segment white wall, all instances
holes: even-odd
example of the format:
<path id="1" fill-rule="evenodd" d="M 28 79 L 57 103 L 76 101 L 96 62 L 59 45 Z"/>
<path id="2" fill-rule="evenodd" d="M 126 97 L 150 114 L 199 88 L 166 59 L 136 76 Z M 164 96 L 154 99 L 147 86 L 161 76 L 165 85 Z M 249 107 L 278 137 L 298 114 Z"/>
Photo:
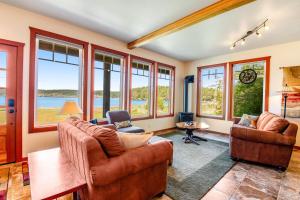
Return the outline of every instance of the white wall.
<path id="1" fill-rule="evenodd" d="M 300 41 L 296 41 L 298 42 L 294 42 L 271 46 L 266 47 L 247 51 L 234 53 L 213 57 L 203 59 L 187 63 L 187 67 L 186 71 L 187 75 L 193 75 L 197 76 L 197 67 L 202 66 L 208 65 L 228 62 L 241 60 L 262 57 L 271 56 L 270 77 L 270 92 L 269 107 L 269 111 L 277 114 L 281 114 L 281 95 L 276 92 L 282 90 L 282 84 L 283 74 L 279 67 L 295 66 L 300 65 Z M 210 119 L 202 118 L 198 118 L 198 120 L 203 121 L 209 124 L 211 130 L 225 133 L 229 133 L 232 123 L 231 121 Z M 193 111 L 196 112 L 196 87 L 194 87 L 194 104 Z M 300 146 L 300 131 L 298 131 L 297 140 L 296 146 Z M 291 119 L 299 124 L 300 120 Z M 228 101 L 228 89 L 227 91 L 227 103 Z"/>
<path id="2" fill-rule="evenodd" d="M 185 73 L 183 63 L 176 60 L 147 50 L 140 48 L 133 50 L 128 50 L 125 43 L 114 39 L 62 21 L 51 18 L 1 3 L 0 4 L 0 25 L 1 29 L 0 34 L 0 38 L 25 43 L 24 56 L 23 93 L 23 156 L 27 156 L 28 152 L 54 147 L 58 145 L 57 136 L 57 132 L 48 132 L 28 134 L 28 123 L 29 83 L 29 57 L 30 35 L 29 26 L 61 34 L 81 40 L 128 53 L 160 62 L 176 66 L 175 93 L 175 114 L 182 109 L 182 98 L 183 78 Z M 171 117 L 167 118 L 164 118 L 134 122 L 149 131 L 158 130 L 173 127 L 175 126 L 175 117 Z M 89 69 L 91 65 L 90 54 L 89 55 Z"/>

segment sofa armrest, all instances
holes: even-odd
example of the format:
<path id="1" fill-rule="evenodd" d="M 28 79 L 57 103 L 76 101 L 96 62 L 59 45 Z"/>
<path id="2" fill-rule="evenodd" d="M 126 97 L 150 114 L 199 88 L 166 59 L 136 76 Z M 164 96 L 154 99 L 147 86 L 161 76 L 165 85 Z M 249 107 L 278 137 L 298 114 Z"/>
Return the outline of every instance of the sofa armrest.
<path id="1" fill-rule="evenodd" d="M 102 125 L 98 125 L 104 128 L 108 128 L 113 130 L 117 130 L 116 126 L 113 124 L 106 124 Z"/>
<path id="2" fill-rule="evenodd" d="M 283 134 L 287 136 L 294 137 L 296 138 L 297 133 L 298 129 L 298 125 L 294 123 L 291 123 L 291 121 L 289 125 L 283 133 Z"/>
<path id="3" fill-rule="evenodd" d="M 240 122 L 241 118 L 234 118 L 233 120 L 233 124 L 238 124 Z"/>
<path id="4" fill-rule="evenodd" d="M 149 144 L 142 147 L 126 151 L 126 152 L 119 156 L 111 158 L 107 162 L 97 166 L 91 167 L 90 172 L 92 184 L 99 186 L 107 185 L 116 181 L 131 174 L 137 173 L 142 170 L 164 162 L 166 163 L 166 168 L 168 162 L 171 158 L 173 153 L 173 149 L 171 143 L 166 141 L 162 141 L 153 144 Z"/>
<path id="5" fill-rule="evenodd" d="M 266 131 L 259 130 L 239 125 L 234 124 L 231 129 L 230 136 L 233 137 L 248 141 L 251 141 L 259 143 L 275 144 L 280 145 L 286 145 L 290 146 L 294 145 L 296 141 L 295 137 L 293 137 L 279 133 Z"/>

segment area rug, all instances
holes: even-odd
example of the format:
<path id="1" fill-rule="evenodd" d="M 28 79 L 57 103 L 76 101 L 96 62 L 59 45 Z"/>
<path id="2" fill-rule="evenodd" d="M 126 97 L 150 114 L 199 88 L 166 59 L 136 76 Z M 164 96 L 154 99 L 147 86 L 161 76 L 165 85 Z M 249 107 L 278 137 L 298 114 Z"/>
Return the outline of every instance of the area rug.
<path id="1" fill-rule="evenodd" d="M 1 168 L 0 171 L 0 200 L 6 200 L 7 192 L 8 183 L 9 177 L 9 173 L 10 169 L 9 167 L 7 168 Z"/>
<path id="2" fill-rule="evenodd" d="M 168 184 L 166 194 L 175 200 L 196 200 L 202 198 L 227 172 L 229 170 L 234 166 L 235 162 L 230 159 L 229 152 L 229 145 L 223 142 L 210 140 L 206 141 L 199 141 L 200 145 L 190 143 L 186 144 L 181 140 L 185 133 L 177 131 L 160 136 L 169 139 L 173 141 L 173 164 L 168 170 Z"/>

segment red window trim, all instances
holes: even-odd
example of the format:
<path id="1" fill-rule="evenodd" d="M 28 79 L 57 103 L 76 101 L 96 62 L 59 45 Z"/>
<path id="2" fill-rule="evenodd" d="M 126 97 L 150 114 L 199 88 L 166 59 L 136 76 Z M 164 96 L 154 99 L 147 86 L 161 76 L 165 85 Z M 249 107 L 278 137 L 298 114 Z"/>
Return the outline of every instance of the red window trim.
<path id="1" fill-rule="evenodd" d="M 196 117 L 208 118 L 215 119 L 225 120 L 226 106 L 226 94 L 227 76 L 227 63 L 219 63 L 221 64 L 216 64 L 203 66 L 199 66 L 197 69 L 197 92 L 196 111 Z M 224 70 L 223 89 L 223 115 L 219 117 L 217 116 L 201 115 L 200 112 L 200 100 L 199 100 L 201 92 L 201 70 L 215 67 L 220 67 L 218 66 L 223 66 Z"/>
<path id="2" fill-rule="evenodd" d="M 97 50 L 109 53 L 116 55 L 122 56 L 124 59 L 124 73 L 125 71 L 124 80 L 125 78 L 124 82 L 125 86 L 124 87 L 125 91 L 123 92 L 124 96 L 123 98 L 124 102 L 124 109 L 127 110 L 127 104 L 128 97 L 127 93 L 128 89 L 128 60 L 129 54 L 119 51 L 108 48 L 94 44 L 91 44 L 91 81 L 90 108 L 90 119 L 93 119 L 94 111 L 94 68 L 95 62 L 94 64 L 95 55 L 94 55 L 96 50 Z"/>
<path id="3" fill-rule="evenodd" d="M 23 55 L 25 43 L 23 43 L 2 39 L 0 39 L 0 44 L 8 45 L 12 46 L 17 47 L 17 65 L 16 63 L 17 69 L 17 81 L 16 85 L 17 89 L 16 104 L 16 111 L 17 109 L 16 116 L 16 133 L 15 137 L 16 144 L 15 148 L 16 156 L 16 162 L 21 162 L 22 160 L 22 115 L 22 111 L 23 87 L 23 59 L 24 53 Z"/>
<path id="4" fill-rule="evenodd" d="M 270 62 L 271 56 L 266 56 L 268 57 L 263 57 L 250 59 L 242 60 L 231 62 L 229 64 L 229 101 L 228 114 L 227 118 L 231 121 L 235 119 L 235 117 L 231 115 L 233 115 L 233 65 L 236 64 L 252 62 L 261 61 L 266 61 L 265 78 L 265 85 L 264 104 L 264 111 L 268 111 L 269 109 L 269 93 L 270 75 Z"/>
<path id="5" fill-rule="evenodd" d="M 36 46 L 36 39 L 37 35 L 45 36 L 51 38 L 60 40 L 71 43 L 77 44 L 83 46 L 83 65 L 84 69 L 83 86 L 83 119 L 86 120 L 87 118 L 87 89 L 88 67 L 88 47 L 89 43 L 87 42 L 76 39 L 62 35 L 47 31 L 31 27 L 29 27 L 30 31 L 30 63 L 29 86 L 29 133 L 31 133 L 53 131 L 57 130 L 57 125 L 42 126 L 36 127 L 34 126 L 35 94 L 35 74 L 36 68 L 35 64 Z"/>
<path id="6" fill-rule="evenodd" d="M 173 117 L 174 116 L 175 100 L 175 78 L 176 68 L 177 67 L 166 64 L 158 62 L 156 62 L 155 79 L 155 92 L 156 96 L 155 101 L 155 118 Z M 157 107 L 158 99 L 158 70 L 159 66 L 162 66 L 171 69 L 172 87 L 172 107 L 171 105 L 169 114 L 165 114 L 161 115 L 158 114 L 158 105 Z"/>
<path id="7" fill-rule="evenodd" d="M 129 100 L 128 98 L 129 107 L 128 105 L 130 115 L 131 113 L 131 106 L 132 88 L 132 61 L 134 60 L 138 60 L 152 64 L 151 65 L 150 82 L 150 86 L 152 90 L 151 94 L 150 94 L 152 99 L 151 104 L 150 115 L 148 116 L 142 117 L 138 117 L 132 118 L 132 121 L 144 120 L 149 119 L 153 119 L 154 117 L 154 113 L 153 115 L 154 109 L 154 104 L 155 100 L 154 95 L 155 90 L 154 86 L 155 80 L 155 76 L 154 71 L 155 73 L 156 62 L 148 59 L 132 55 L 130 55 L 130 65 L 129 70 L 130 68 L 129 82 L 130 80 L 129 87 Z"/>

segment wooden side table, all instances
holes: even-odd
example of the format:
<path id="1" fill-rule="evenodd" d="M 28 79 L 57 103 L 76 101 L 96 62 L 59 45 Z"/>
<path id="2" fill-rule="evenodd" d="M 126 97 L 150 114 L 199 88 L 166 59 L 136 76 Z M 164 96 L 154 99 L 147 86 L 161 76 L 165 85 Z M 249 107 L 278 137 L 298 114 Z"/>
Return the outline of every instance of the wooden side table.
<path id="1" fill-rule="evenodd" d="M 73 193 L 73 196 L 76 200 L 77 196 L 77 191 L 87 186 L 86 180 L 79 174 L 77 170 L 71 162 L 61 150 L 60 148 L 55 148 L 53 149 L 46 150 L 30 153 L 28 156 L 29 173 L 30 177 L 31 197 L 33 200 L 37 200 L 44 199 L 42 200 L 55 199 L 62 196 L 68 194 Z"/>
<path id="2" fill-rule="evenodd" d="M 195 122 L 195 120 L 192 125 L 187 125 L 185 124 L 187 123 L 183 122 L 176 123 L 176 126 L 180 129 L 185 129 L 186 131 L 186 135 L 183 139 L 185 143 L 193 143 L 199 145 L 199 143 L 197 141 L 203 140 L 201 141 L 208 141 L 205 139 L 200 137 L 193 134 L 193 131 L 196 130 L 201 130 L 208 129 L 209 127 L 207 124 L 199 122 Z"/>

